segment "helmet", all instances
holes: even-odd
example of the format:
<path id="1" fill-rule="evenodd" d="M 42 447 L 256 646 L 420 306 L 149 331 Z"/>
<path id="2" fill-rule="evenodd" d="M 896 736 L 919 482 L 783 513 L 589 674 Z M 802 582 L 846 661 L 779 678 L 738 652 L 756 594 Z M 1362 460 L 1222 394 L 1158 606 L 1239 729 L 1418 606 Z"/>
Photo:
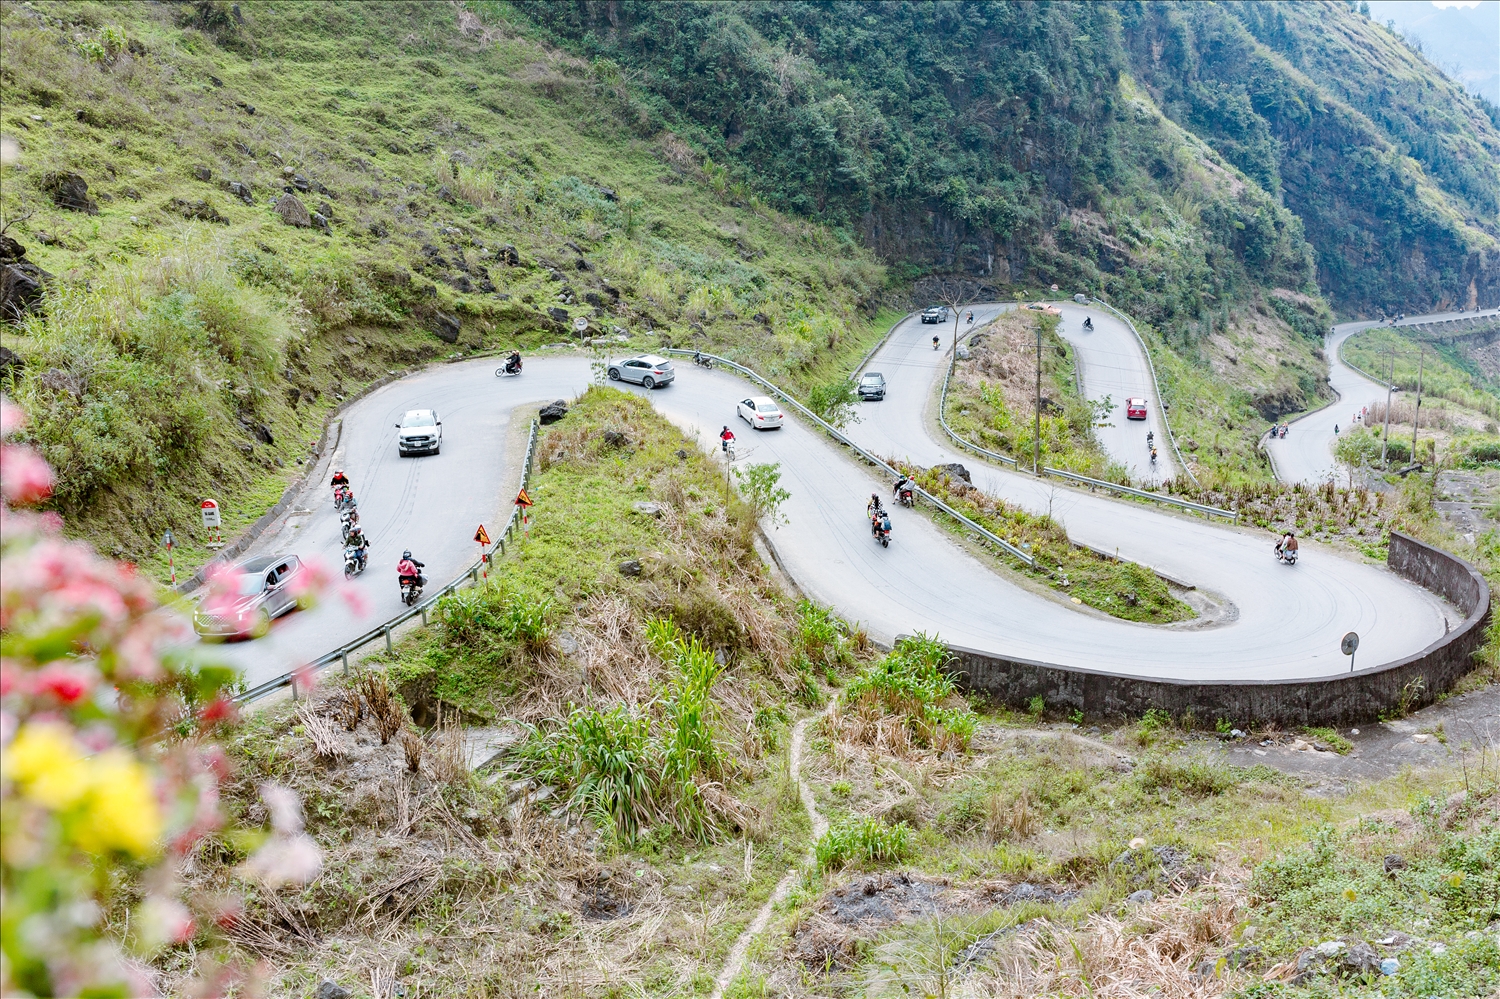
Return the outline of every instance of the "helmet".
<path id="1" fill-rule="evenodd" d="M 334 469 L 334 476 L 342 476 L 346 473 L 341 469 Z"/>
<path id="2" fill-rule="evenodd" d="M 402 559 L 408 560 L 412 558 L 412 554 L 410 550 L 404 550 L 402 554 Z"/>

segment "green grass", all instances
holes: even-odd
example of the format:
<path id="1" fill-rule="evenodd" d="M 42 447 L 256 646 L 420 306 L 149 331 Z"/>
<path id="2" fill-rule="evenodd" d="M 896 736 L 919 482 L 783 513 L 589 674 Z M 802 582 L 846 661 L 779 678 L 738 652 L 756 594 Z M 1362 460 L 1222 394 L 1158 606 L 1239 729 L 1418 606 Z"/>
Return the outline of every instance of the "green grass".
<path id="1" fill-rule="evenodd" d="M 951 656 L 941 640 L 921 634 L 900 640 L 892 651 L 879 661 L 868 664 L 850 680 L 844 692 L 844 709 L 858 719 L 851 727 L 880 739 L 878 724 L 873 732 L 869 723 L 884 719 L 896 719 L 906 731 L 906 739 L 914 746 L 961 753 L 967 746 L 976 725 L 975 713 L 965 704 L 952 705 L 957 689 L 950 668 Z"/>
<path id="2" fill-rule="evenodd" d="M 513 36 L 482 46 L 464 43 L 453 8 L 401 4 L 243 5 L 244 24 L 190 7 L 69 2 L 0 10 L 0 40 L 6 53 L 0 128 L 19 142 L 20 162 L 6 167 L 0 207 L 30 260 L 57 276 L 45 318 L 3 336 L 28 365 L 14 393 L 34 411 L 33 437 L 59 469 L 58 505 L 71 530 L 165 575 L 155 547 L 168 526 L 186 543 L 177 551 L 184 572 L 208 555 L 191 530 L 198 498 L 215 495 L 231 531 L 257 517 L 291 477 L 329 407 L 377 377 L 446 354 L 566 341 L 573 318 L 588 318 L 592 333 L 624 328 L 639 348 L 698 344 L 748 362 L 799 392 L 846 372 L 896 316 L 875 306 L 885 271 L 843 235 L 719 192 L 708 165 L 666 133 L 634 128 L 615 84 L 585 65 Z M 328 232 L 285 226 L 268 205 L 290 179 L 284 169 L 316 186 L 299 198 L 332 214 Z M 82 174 L 100 211 L 90 216 L 53 206 L 41 178 L 58 169 Z M 463 328 L 455 345 L 436 338 L 438 313 L 457 317 Z M 177 206 L 203 201 L 223 222 L 185 219 Z M 275 445 L 263 445 L 238 423 L 240 414 L 271 429 Z M 231 180 L 250 185 L 253 204 L 244 204 L 222 186 Z M 515 247 L 519 266 L 504 263 L 506 245 Z"/>
<path id="3" fill-rule="evenodd" d="M 1117 618 L 1152 623 L 1166 623 L 1193 618 L 1194 610 L 1173 595 L 1165 581 L 1137 563 L 1112 559 L 1072 545 L 1064 528 L 1044 515 L 1034 515 L 936 471 L 895 462 L 898 468 L 918 481 L 922 487 L 1004 539 L 1028 551 L 1037 562 L 1032 567 L 1007 555 L 998 556 L 1019 573 Z"/>
<path id="4" fill-rule="evenodd" d="M 838 869 L 852 865 L 869 865 L 901 861 L 911 852 L 911 831 L 903 822 L 888 826 L 876 819 L 867 817 L 838 824 L 830 828 L 815 844 L 815 854 L 818 867 L 823 870 Z"/>

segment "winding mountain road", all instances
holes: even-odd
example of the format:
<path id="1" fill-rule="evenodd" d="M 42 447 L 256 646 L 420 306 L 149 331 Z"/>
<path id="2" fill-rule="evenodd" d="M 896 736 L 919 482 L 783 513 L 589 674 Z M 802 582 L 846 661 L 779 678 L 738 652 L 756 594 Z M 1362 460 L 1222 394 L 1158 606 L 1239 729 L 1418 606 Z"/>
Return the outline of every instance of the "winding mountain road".
<path id="1" fill-rule="evenodd" d="M 984 465 L 948 446 L 935 424 L 934 392 L 948 360 L 914 316 L 898 325 L 867 368 L 884 372 L 889 386 L 886 401 L 864 403 L 850 436 L 869 450 L 925 465 L 962 460 L 978 487 L 1062 522 L 1073 539 L 1143 563 L 1214 594 L 1229 610 L 1211 625 L 1154 627 L 1115 620 L 1008 573 L 991 557 L 973 553 L 922 511 L 895 510 L 893 545 L 883 550 L 870 539 L 863 511 L 871 491 L 888 495 L 890 485 L 819 432 L 794 418 L 782 430 L 756 434 L 740 425 L 741 461 L 780 463 L 789 522 L 769 533 L 779 558 L 803 591 L 885 640 L 920 630 L 973 649 L 1117 674 L 1196 681 L 1272 680 L 1333 675 L 1349 668 L 1338 641 L 1349 629 L 1360 632 L 1362 665 L 1386 662 L 1420 651 L 1463 618 L 1456 609 L 1376 565 L 1360 563 L 1310 545 L 1294 570 L 1275 563 L 1265 534 L 1217 525 Z M 298 505 L 260 538 L 253 551 L 288 551 L 338 564 L 340 546 L 326 486 L 328 464 L 341 463 L 351 476 L 374 547 L 370 571 L 354 584 L 371 608 L 360 620 L 337 600 L 279 621 L 266 639 L 225 647 L 255 685 L 337 646 L 399 611 L 393 568 L 402 547 L 412 547 L 436 582 L 461 572 L 477 551 L 470 539 L 479 521 L 498 526 L 517 475 L 524 439 L 507 430 L 514 409 L 578 394 L 589 382 L 589 363 L 582 357 L 534 357 L 520 378 L 495 379 L 493 360 L 441 365 L 380 389 L 345 412 L 339 451 L 323 461 Z M 721 424 L 735 424 L 734 402 L 746 394 L 746 383 L 732 374 L 680 365 L 676 384 L 647 394 L 657 408 L 711 450 Z M 438 457 L 397 458 L 393 424 L 406 408 L 436 407 L 444 423 L 444 449 Z M 1097 314 L 1095 340 L 1079 352 L 1087 371 L 1124 370 Z M 1073 340 L 1085 309 L 1069 307 L 1064 314 L 1065 336 Z M 975 308 L 981 321 L 1005 306 Z"/>
<path id="2" fill-rule="evenodd" d="M 1365 406 L 1385 400 L 1386 387 L 1371 380 L 1345 363 L 1340 354 L 1343 343 L 1352 335 L 1367 329 L 1385 326 L 1409 326 L 1423 323 L 1500 314 L 1500 308 L 1467 313 L 1445 313 L 1411 317 L 1392 323 L 1373 321 L 1350 322 L 1335 326 L 1324 344 L 1329 366 L 1329 383 L 1339 397 L 1335 402 L 1290 422 L 1287 437 L 1266 441 L 1277 477 L 1283 481 L 1317 484 L 1333 480 L 1338 485 L 1338 469 L 1334 454 L 1337 437 L 1355 425 L 1354 416 Z"/>

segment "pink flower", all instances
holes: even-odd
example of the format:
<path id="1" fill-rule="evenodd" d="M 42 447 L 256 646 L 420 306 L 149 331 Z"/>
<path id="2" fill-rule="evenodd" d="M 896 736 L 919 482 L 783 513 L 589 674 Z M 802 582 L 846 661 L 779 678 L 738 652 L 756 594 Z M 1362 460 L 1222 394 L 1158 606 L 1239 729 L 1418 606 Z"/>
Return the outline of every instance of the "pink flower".
<path id="1" fill-rule="evenodd" d="M 288 835 L 301 832 L 303 828 L 303 819 L 300 801 L 294 792 L 280 785 L 265 783 L 260 786 L 259 792 L 270 813 L 272 826 L 277 833 Z"/>
<path id="2" fill-rule="evenodd" d="M 16 430 L 23 426 L 26 418 L 23 410 L 0 396 L 0 437 L 8 437 Z"/>
<path id="3" fill-rule="evenodd" d="M 224 721 L 233 719 L 237 714 L 233 702 L 221 695 L 217 697 L 199 711 L 199 722 L 205 726 L 212 726 Z"/>
<path id="4" fill-rule="evenodd" d="M 315 879 L 321 871 L 322 857 L 318 845 L 305 832 L 289 836 L 275 835 L 243 864 L 245 873 L 260 880 L 272 888 L 286 884 L 305 884 Z"/>
<path id="5" fill-rule="evenodd" d="M 29 449 L 15 446 L 2 446 L 0 450 L 0 493 L 6 502 L 13 505 L 29 505 L 37 503 L 51 494 L 54 481 L 52 470 L 45 460 Z"/>
<path id="6" fill-rule="evenodd" d="M 355 586 L 347 583 L 339 587 L 338 594 L 353 615 L 361 618 L 367 616 L 369 609 L 368 601 L 363 591 Z"/>
<path id="7" fill-rule="evenodd" d="M 298 600 L 299 606 L 305 609 L 315 604 L 317 599 L 330 588 L 333 580 L 332 574 L 326 563 L 319 559 L 308 559 L 303 562 L 301 571 L 293 575 L 289 583 L 289 592 Z"/>
<path id="8" fill-rule="evenodd" d="M 93 687 L 98 679 L 97 671 L 86 665 L 54 662 L 40 670 L 32 680 L 34 693 L 51 695 L 64 704 L 71 705 L 84 697 Z"/>

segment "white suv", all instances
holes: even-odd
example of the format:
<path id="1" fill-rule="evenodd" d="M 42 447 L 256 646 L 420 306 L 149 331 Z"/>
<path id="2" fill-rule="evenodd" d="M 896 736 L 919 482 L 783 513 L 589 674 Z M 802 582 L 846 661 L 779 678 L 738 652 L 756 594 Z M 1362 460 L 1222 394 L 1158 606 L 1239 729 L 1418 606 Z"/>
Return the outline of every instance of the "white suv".
<path id="1" fill-rule="evenodd" d="M 671 362 L 665 358 L 648 354 L 610 362 L 607 370 L 608 376 L 611 380 L 632 382 L 640 384 L 649 389 L 670 383 L 675 377 L 675 371 Z"/>
<path id="2" fill-rule="evenodd" d="M 435 410 L 426 409 L 408 411 L 400 423 L 395 425 L 398 430 L 398 451 L 403 456 L 421 454 L 439 454 L 442 435 L 442 425 Z"/>

